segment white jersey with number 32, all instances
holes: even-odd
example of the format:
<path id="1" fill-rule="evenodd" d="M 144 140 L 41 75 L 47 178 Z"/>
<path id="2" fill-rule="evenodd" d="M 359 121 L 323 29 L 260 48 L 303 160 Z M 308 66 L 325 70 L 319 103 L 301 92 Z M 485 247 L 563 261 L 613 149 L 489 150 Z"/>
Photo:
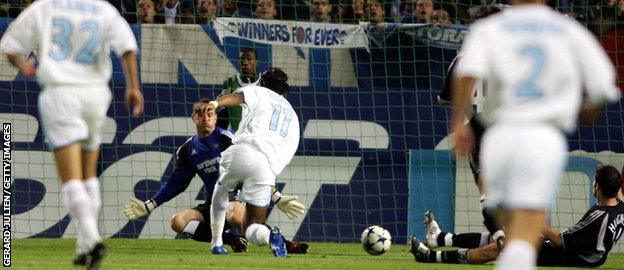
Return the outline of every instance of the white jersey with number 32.
<path id="1" fill-rule="evenodd" d="M 22 12 L 16 20 L 11 24 L 0 42 L 0 49 L 5 53 L 19 54 L 28 53 L 35 49 L 39 49 L 38 58 L 39 63 L 37 75 L 39 82 L 45 86 L 84 85 L 96 86 L 101 85 L 106 87 L 111 76 L 112 70 L 110 55 L 111 47 L 120 56 L 129 51 L 137 51 L 137 46 L 135 38 L 128 24 L 111 4 L 105 1 L 97 0 L 38 0 Z"/>
<path id="2" fill-rule="evenodd" d="M 464 57 L 457 67 L 456 76 L 484 79 L 490 82 L 482 116 L 487 124 L 504 122 L 513 124 L 546 123 L 568 131 L 574 130 L 582 96 L 582 87 L 586 90 L 589 97 L 594 100 L 608 100 L 613 101 L 619 99 L 619 92 L 615 84 L 615 75 L 614 68 L 601 46 L 586 28 L 572 19 L 568 18 L 544 5 L 523 4 L 511 8 L 500 13 L 481 20 L 472 25 L 464 43 L 462 50 Z"/>
<path id="3" fill-rule="evenodd" d="M 242 118 L 238 129 L 234 136 L 233 141 L 234 144 L 245 143 L 253 145 L 259 149 L 267 158 L 273 172 L 277 175 L 287 166 L 297 150 L 300 136 L 299 121 L 297 116 L 290 103 L 282 96 L 267 88 L 255 85 L 250 85 L 236 90 L 244 95 Z"/>

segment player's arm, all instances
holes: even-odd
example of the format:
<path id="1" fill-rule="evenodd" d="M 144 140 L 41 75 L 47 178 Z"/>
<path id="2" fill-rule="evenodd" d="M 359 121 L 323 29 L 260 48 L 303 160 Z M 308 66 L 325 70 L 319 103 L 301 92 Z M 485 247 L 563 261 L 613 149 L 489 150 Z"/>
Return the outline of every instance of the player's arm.
<path id="1" fill-rule="evenodd" d="M 36 41 L 35 28 L 35 5 L 32 5 L 22 12 L 15 21 L 11 23 L 0 41 L 0 49 L 5 55 L 9 62 L 18 69 L 21 74 L 26 77 L 31 77 L 36 75 L 35 59 L 25 59 L 24 54 L 29 53 L 31 49 L 35 46 Z"/>
<path id="2" fill-rule="evenodd" d="M 242 92 L 233 92 L 235 93 L 230 93 L 223 95 L 220 96 L 217 101 L 211 101 L 211 104 L 216 107 L 215 108 L 219 106 L 224 107 L 228 107 L 237 106 L 245 102 L 244 96 Z"/>
<path id="3" fill-rule="evenodd" d="M 563 246 L 564 242 L 563 243 L 563 238 L 560 232 L 556 229 L 546 225 L 546 229 L 542 232 L 544 239 L 552 241 L 556 246 Z"/>
<path id="4" fill-rule="evenodd" d="M 476 78 L 467 76 L 468 77 L 461 77 L 454 82 L 452 98 L 453 100 L 452 120 L 451 124 L 455 142 L 454 148 L 456 153 L 461 156 L 466 156 L 470 153 L 474 143 L 474 136 L 469 126 L 464 125 L 464 120 L 468 106 L 470 106 L 472 94 L 471 90 L 472 90 L 476 81 Z"/>
<path id="5" fill-rule="evenodd" d="M 297 218 L 305 213 L 306 208 L 304 205 L 297 201 L 298 196 L 283 195 L 274 187 L 272 187 L 272 194 L 271 198 L 274 203 L 280 210 L 286 214 L 288 218 L 293 219 Z"/>
<path id="6" fill-rule="evenodd" d="M 574 44 L 580 67 L 584 86 L 588 95 L 588 99 L 583 103 L 579 117 L 580 121 L 585 123 L 590 122 L 605 108 L 608 102 L 613 102 L 618 100 L 620 96 L 620 92 L 616 84 L 615 68 L 597 39 L 586 29 L 579 27 L 579 32 L 576 36 L 578 40 Z"/>
<path id="7" fill-rule="evenodd" d="M 129 203 L 124 206 L 124 213 L 130 220 L 134 220 L 149 214 L 157 207 L 174 198 L 187 189 L 192 179 L 196 174 L 192 167 L 188 158 L 188 145 L 189 141 L 179 148 L 176 154 L 176 159 L 174 165 L 174 170 L 171 176 L 161 186 L 154 196 L 150 199 L 144 202 L 141 201 L 135 198 L 131 198 Z"/>
<path id="8" fill-rule="evenodd" d="M 453 83 L 453 87 L 452 100 L 453 104 L 451 128 L 454 133 L 455 151 L 459 156 L 467 156 L 470 152 L 474 144 L 474 137 L 470 128 L 464 124 L 464 119 L 471 102 L 472 93 L 476 80 L 485 78 L 489 73 L 489 63 L 487 54 L 488 48 L 488 35 L 478 22 L 471 26 L 470 32 L 467 36 L 462 48 L 463 53 L 462 60 L 457 64 L 455 72 L 455 79 Z"/>
<path id="9" fill-rule="evenodd" d="M 129 107 L 133 116 L 138 116 L 143 112 L 144 106 L 143 96 L 141 92 L 139 81 L 137 63 L 137 58 L 138 46 L 133 33 L 130 27 L 123 17 L 111 6 L 108 23 L 106 31 L 106 37 L 116 55 L 120 57 L 122 61 L 122 66 L 125 78 L 126 84 L 125 102 Z"/>
<path id="10" fill-rule="evenodd" d="M 125 99 L 126 103 L 129 107 L 131 106 L 133 116 L 138 116 L 143 113 L 144 106 L 144 102 L 142 93 L 139 85 L 136 53 L 133 51 L 126 51 L 122 57 L 123 67 L 126 83 L 126 88 Z"/>

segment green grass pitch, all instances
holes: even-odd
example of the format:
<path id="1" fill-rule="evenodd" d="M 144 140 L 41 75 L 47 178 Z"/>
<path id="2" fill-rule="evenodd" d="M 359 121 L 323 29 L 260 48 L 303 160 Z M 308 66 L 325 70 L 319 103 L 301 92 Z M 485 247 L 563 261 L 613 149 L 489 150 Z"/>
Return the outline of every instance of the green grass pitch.
<path id="1" fill-rule="evenodd" d="M 415 263 L 407 245 L 394 244 L 389 252 L 380 256 L 371 256 L 365 253 L 359 244 L 311 243 L 311 251 L 305 255 L 294 254 L 284 258 L 274 258 L 267 247 L 259 247 L 251 246 L 247 253 L 232 253 L 227 256 L 210 255 L 208 243 L 201 243 L 189 240 L 105 239 L 109 252 L 103 264 L 102 269 L 218 269 L 293 269 L 297 270 L 318 269 L 423 269 L 432 270 L 455 269 L 491 269 L 493 265 L 467 265 L 423 264 Z M 75 239 L 13 239 L 12 246 L 12 269 L 82 269 L 71 265 L 71 261 L 74 251 Z M 624 269 L 624 254 L 611 254 L 605 265 L 600 269 Z M 567 268 L 542 268 L 546 269 L 569 269 Z"/>

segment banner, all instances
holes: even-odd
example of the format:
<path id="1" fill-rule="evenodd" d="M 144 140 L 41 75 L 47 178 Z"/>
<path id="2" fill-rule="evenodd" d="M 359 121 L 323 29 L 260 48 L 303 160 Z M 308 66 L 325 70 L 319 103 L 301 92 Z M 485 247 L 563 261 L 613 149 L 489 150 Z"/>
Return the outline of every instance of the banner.
<path id="1" fill-rule="evenodd" d="M 405 34 L 413 36 L 418 41 L 426 45 L 446 49 L 459 49 L 468 31 L 468 27 L 463 25 L 438 25 L 416 24 L 403 24 L 400 28 Z"/>
<path id="2" fill-rule="evenodd" d="M 245 39 L 260 43 L 275 45 L 302 47 L 327 48 L 368 48 L 368 39 L 363 27 L 355 25 L 289 21 L 240 18 L 218 18 L 214 24 L 215 29 L 217 34 L 222 41 L 227 37 L 232 37 Z"/>

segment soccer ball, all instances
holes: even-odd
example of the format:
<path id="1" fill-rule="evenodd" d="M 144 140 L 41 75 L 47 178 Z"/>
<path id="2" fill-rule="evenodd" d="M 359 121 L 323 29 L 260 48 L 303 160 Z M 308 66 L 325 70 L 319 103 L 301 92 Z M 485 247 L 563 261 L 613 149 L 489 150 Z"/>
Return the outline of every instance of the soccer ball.
<path id="1" fill-rule="evenodd" d="M 370 226 L 363 231 L 361 235 L 361 242 L 365 251 L 372 255 L 380 255 L 384 253 L 390 249 L 391 243 L 391 236 L 389 232 L 385 229 L 376 225 L 372 225 L 374 226 Z"/>

